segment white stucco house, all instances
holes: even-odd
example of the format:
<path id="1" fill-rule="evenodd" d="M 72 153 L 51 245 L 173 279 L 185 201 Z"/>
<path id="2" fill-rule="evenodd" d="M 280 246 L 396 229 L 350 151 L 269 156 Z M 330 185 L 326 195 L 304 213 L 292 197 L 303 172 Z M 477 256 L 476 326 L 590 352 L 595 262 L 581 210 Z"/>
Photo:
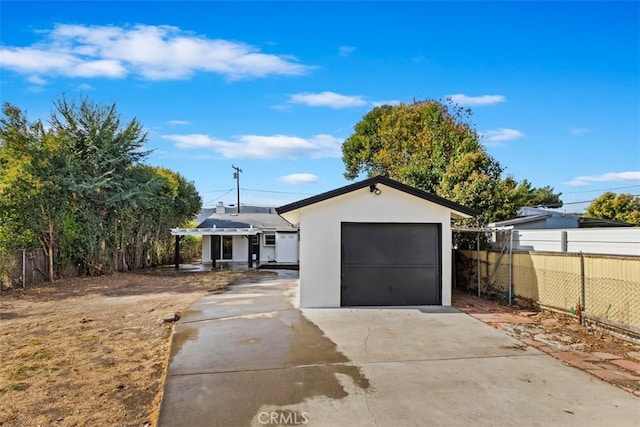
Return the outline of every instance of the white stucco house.
<path id="1" fill-rule="evenodd" d="M 413 305 L 451 305 L 452 236 L 451 220 L 470 218 L 477 214 L 474 210 L 384 177 L 375 177 L 277 208 L 277 212 L 290 223 L 300 227 L 300 307 L 317 307 Z"/>
<path id="2" fill-rule="evenodd" d="M 186 229 L 175 228 L 170 231 L 177 237 L 187 235 L 197 235 L 202 236 L 202 263 L 215 265 L 220 264 L 242 264 L 247 263 L 250 267 L 268 264 L 286 265 L 297 264 L 299 259 L 298 238 L 298 227 L 287 222 L 275 212 L 274 208 L 260 208 L 248 206 L 242 206 L 241 213 L 237 213 L 236 208 L 228 208 L 221 203 L 214 209 L 207 210 L 199 219 L 199 224 L 196 228 Z M 178 245 L 175 250 L 180 251 Z"/>
<path id="3" fill-rule="evenodd" d="M 615 220 L 587 217 L 577 214 L 567 213 L 559 209 L 549 209 L 529 207 L 523 207 L 518 212 L 516 217 L 508 220 L 500 221 L 488 224 L 488 226 L 493 228 L 508 227 L 519 230 L 569 229 L 584 228 L 625 227 L 633 227 L 629 224 Z"/>

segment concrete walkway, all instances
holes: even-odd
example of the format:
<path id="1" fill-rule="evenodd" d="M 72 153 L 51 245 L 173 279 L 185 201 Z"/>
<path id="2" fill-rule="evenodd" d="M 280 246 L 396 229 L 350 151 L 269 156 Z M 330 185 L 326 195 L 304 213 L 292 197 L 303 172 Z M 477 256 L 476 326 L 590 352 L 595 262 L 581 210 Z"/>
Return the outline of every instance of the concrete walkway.
<path id="1" fill-rule="evenodd" d="M 193 305 L 175 326 L 171 355 L 158 426 L 242 426 L 281 425 L 341 426 L 632 426 L 640 426 L 640 399 L 573 368 L 455 309 L 420 307 L 411 308 L 295 309 L 297 279 L 281 277 L 275 280 L 234 285 L 225 293 L 205 297 Z"/>

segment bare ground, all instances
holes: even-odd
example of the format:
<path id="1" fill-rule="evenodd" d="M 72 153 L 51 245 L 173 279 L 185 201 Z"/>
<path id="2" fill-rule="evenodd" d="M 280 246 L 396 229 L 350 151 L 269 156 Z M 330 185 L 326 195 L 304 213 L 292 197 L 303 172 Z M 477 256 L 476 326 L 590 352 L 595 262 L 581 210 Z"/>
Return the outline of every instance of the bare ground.
<path id="1" fill-rule="evenodd" d="M 536 309 L 530 301 L 519 300 L 512 306 L 506 306 L 503 301 L 493 301 L 460 291 L 454 291 L 452 305 L 464 312 L 485 322 L 498 329 L 561 360 L 570 366 L 587 372 L 640 398 L 640 339 L 629 336 L 624 339 L 593 325 L 581 325 L 576 317 L 564 314 Z M 626 368 L 619 365 L 621 361 L 627 361 Z M 618 371 L 615 375 L 605 371 Z"/>
<path id="2" fill-rule="evenodd" d="M 83 425 L 140 426 L 155 425 L 157 418 L 168 358 L 172 325 L 163 321 L 163 316 L 182 311 L 200 297 L 219 290 L 235 280 L 264 273 L 232 271 L 169 274 L 117 274 L 105 277 L 64 280 L 51 285 L 2 292 L 0 298 L 0 426 L 74 426 Z M 639 360 L 640 346 L 579 324 L 570 317 L 523 308 L 508 307 L 456 291 L 453 305 L 474 316 L 507 315 L 506 319 L 485 321 L 522 340 L 541 340 L 553 355 L 568 348 L 585 352 L 605 352 L 630 361 Z M 640 377 L 636 379 L 608 381 L 632 393 L 640 396 Z"/>
<path id="3" fill-rule="evenodd" d="M 66 426 L 89 425 L 134 426 L 155 425 L 163 388 L 164 375 L 168 359 L 172 324 L 163 322 L 163 317 L 180 311 L 205 294 L 216 291 L 241 278 L 272 273 L 229 271 L 153 274 L 116 274 L 104 277 L 63 280 L 51 285 L 5 291 L 0 296 L 0 425 L 5 426 Z"/>

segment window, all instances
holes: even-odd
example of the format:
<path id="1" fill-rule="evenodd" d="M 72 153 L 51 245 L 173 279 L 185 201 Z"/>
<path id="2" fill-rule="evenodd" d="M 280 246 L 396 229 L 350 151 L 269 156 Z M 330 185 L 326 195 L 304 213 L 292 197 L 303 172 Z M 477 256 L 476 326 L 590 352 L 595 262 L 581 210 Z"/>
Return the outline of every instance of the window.
<path id="1" fill-rule="evenodd" d="M 264 234 L 264 246 L 275 246 L 276 242 L 276 238 L 275 234 L 271 233 L 269 234 Z"/>
<path id="2" fill-rule="evenodd" d="M 253 235 L 251 239 L 252 245 L 255 246 L 259 245 L 259 235 Z"/>

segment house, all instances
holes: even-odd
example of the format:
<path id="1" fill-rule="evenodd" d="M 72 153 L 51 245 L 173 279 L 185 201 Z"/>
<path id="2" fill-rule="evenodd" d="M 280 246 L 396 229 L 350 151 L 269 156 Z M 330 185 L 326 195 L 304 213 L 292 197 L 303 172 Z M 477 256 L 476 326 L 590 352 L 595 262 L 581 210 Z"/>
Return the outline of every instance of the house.
<path id="1" fill-rule="evenodd" d="M 477 214 L 474 210 L 384 177 L 375 177 L 277 208 L 277 212 L 290 223 L 300 227 L 300 307 L 313 307 L 416 305 L 451 305 L 452 236 L 451 220 L 469 218 Z"/>
<path id="2" fill-rule="evenodd" d="M 226 207 L 221 201 L 214 209 L 208 209 L 204 215 L 199 216 L 200 222 L 196 228 L 188 229 L 171 229 L 172 234 L 176 236 L 193 235 L 202 236 L 202 264 L 228 264 L 247 263 L 251 266 L 271 263 L 281 265 L 298 263 L 298 228 L 292 225 L 280 217 L 273 208 L 249 206 L 241 206 L 241 213 L 237 213 L 237 208 Z"/>
<path id="3" fill-rule="evenodd" d="M 513 219 L 488 224 L 489 228 L 494 230 L 489 243 L 495 249 L 500 248 L 511 247 L 511 250 L 574 253 L 578 252 L 617 255 L 640 255 L 640 247 L 637 243 L 640 235 L 640 229 L 630 224 L 613 220 L 583 217 L 576 214 L 564 213 L 560 211 L 526 207 L 518 212 L 519 216 Z"/>
<path id="4" fill-rule="evenodd" d="M 582 228 L 605 227 L 630 227 L 633 225 L 617 221 L 604 219 L 584 217 L 576 214 L 567 213 L 556 210 L 528 207 L 519 209 L 517 217 L 512 219 L 488 224 L 489 227 L 499 228 L 502 227 L 511 227 L 518 230 L 531 229 L 559 229 Z"/>

